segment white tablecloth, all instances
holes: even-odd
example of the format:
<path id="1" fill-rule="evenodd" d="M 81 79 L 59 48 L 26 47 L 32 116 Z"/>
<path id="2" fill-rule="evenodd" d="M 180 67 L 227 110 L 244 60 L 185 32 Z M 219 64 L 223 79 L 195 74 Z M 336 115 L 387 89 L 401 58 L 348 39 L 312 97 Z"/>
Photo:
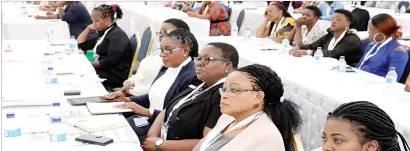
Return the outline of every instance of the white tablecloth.
<path id="1" fill-rule="evenodd" d="M 66 22 L 59 20 L 36 20 L 35 18 L 22 16 L 21 6 L 12 2 L 3 2 L 2 8 L 2 18 L 3 16 L 2 25 L 2 40 L 43 40 L 47 38 L 47 30 L 50 28 L 54 29 L 55 33 L 52 38 L 58 40 L 70 39 L 70 35 L 68 25 Z M 41 12 L 38 10 L 34 10 L 31 8 L 28 15 L 44 14 L 46 12 Z"/>
<path id="2" fill-rule="evenodd" d="M 85 106 L 72 106 L 67 102 L 67 98 L 84 97 L 99 96 L 107 94 L 107 92 L 96 74 L 94 69 L 84 55 L 75 53 L 70 55 L 62 53 L 54 54 L 54 61 L 52 65 L 56 73 L 73 73 L 73 75 L 68 75 L 58 76 L 57 80 L 58 84 L 45 84 L 45 77 L 43 73 L 44 65 L 43 66 L 44 53 L 49 52 L 64 52 L 68 47 L 68 45 L 63 45 L 50 47 L 44 40 L 18 40 L 14 41 L 3 41 L 2 56 L 2 112 L 2 118 L 5 119 L 5 114 L 13 111 L 16 115 L 16 119 L 20 124 L 23 135 L 15 138 L 5 138 L 2 134 L 2 142 L 8 142 L 2 145 L 2 150 L 8 151 L 17 150 L 28 148 L 35 150 L 51 150 L 51 148 L 59 148 L 59 150 L 109 150 L 134 148 L 136 150 L 142 150 L 138 138 L 130 126 L 96 132 L 92 134 L 105 136 L 114 139 L 114 143 L 104 147 L 95 145 L 82 144 L 73 140 L 86 132 L 68 125 L 63 128 L 67 133 L 67 141 L 55 143 L 49 141 L 47 132 L 49 124 L 48 115 L 54 107 L 44 105 L 49 104 L 56 101 L 61 102 L 61 109 L 64 114 L 64 119 L 78 117 L 87 117 L 91 115 Z M 80 90 L 82 95 L 66 97 L 63 95 L 64 90 Z M 10 107 L 10 104 L 42 104 L 44 106 L 14 107 Z M 120 114 L 112 118 L 126 123 L 126 119 Z M 68 40 L 55 42 L 62 44 L 67 44 Z M 11 52 L 6 52 L 9 48 L 11 48 Z M 34 134 L 30 132 L 38 132 L 40 133 Z M 13 100 L 23 100 L 21 101 L 11 101 Z M 3 121 L 3 125 L 8 124 Z"/>
<path id="3" fill-rule="evenodd" d="M 250 41 L 245 41 L 243 37 L 211 37 L 202 40 L 203 44 L 217 41 L 230 43 L 237 48 L 240 58 L 240 67 L 255 63 L 263 64 L 269 66 L 279 74 L 285 87 L 285 98 L 297 103 L 300 107 L 300 113 L 303 117 L 303 125 L 300 132 L 305 150 L 309 150 L 314 149 L 322 145 L 321 134 L 328 113 L 334 110 L 338 105 L 352 101 L 367 100 L 376 104 L 387 112 L 395 122 L 397 128 L 409 141 L 410 137 L 410 122 L 407 117 L 402 115 L 410 115 L 408 108 L 410 104 L 410 93 L 404 92 L 404 85 L 400 84 L 396 84 L 394 88 L 385 91 L 384 78 L 379 77 L 365 72 L 359 71 L 356 73 L 340 73 L 330 69 L 337 61 L 333 59 L 327 59 L 321 63 L 314 61 L 312 57 L 304 57 L 298 58 L 283 54 L 278 54 L 278 51 L 261 51 L 260 48 L 280 48 L 280 45 L 274 44 L 268 39 L 253 39 Z"/>

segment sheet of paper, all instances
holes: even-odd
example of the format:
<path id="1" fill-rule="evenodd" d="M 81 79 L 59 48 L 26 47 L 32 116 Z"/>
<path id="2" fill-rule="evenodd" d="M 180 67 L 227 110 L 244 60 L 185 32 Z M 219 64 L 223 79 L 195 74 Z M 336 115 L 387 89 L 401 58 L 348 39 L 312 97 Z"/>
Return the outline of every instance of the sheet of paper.
<path id="1" fill-rule="evenodd" d="M 104 114 L 117 113 L 128 112 L 132 112 L 132 110 L 130 109 L 123 109 L 115 108 L 114 106 L 125 103 L 123 102 L 110 102 L 106 103 L 87 103 L 87 107 L 91 114 Z"/>

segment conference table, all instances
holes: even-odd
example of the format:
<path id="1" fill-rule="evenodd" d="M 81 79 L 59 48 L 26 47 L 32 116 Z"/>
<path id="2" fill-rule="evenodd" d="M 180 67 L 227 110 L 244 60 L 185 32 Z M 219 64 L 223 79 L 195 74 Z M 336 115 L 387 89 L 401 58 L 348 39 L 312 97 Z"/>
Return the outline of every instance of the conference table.
<path id="1" fill-rule="evenodd" d="M 46 12 L 40 11 L 37 5 L 25 4 L 17 2 L 2 2 L 2 40 L 38 40 L 47 39 L 47 30 L 54 30 L 54 33 L 51 38 L 61 40 L 68 39 L 70 38 L 69 27 L 67 23 L 58 19 L 48 20 L 38 20 L 33 17 L 36 15 L 41 15 L 45 16 Z M 28 12 L 27 15 L 23 15 L 23 11 L 22 6 L 26 7 Z"/>
<path id="2" fill-rule="evenodd" d="M 312 56 L 298 57 L 294 57 L 285 52 L 281 52 L 281 45 L 273 42 L 270 39 L 253 37 L 251 40 L 246 40 L 241 36 L 235 37 L 210 37 L 202 39 L 200 46 L 202 49 L 207 43 L 214 42 L 224 42 L 234 45 L 239 54 L 239 67 L 241 67 L 255 63 L 269 66 L 280 76 L 284 85 L 285 93 L 284 98 L 294 102 L 300 106 L 299 112 L 303 117 L 303 126 L 299 132 L 302 137 L 302 140 L 305 150 L 312 150 L 322 145 L 321 135 L 328 113 L 332 111 L 341 104 L 353 101 L 359 101 L 363 100 L 373 102 L 387 112 L 394 121 L 398 130 L 409 140 L 410 138 L 410 122 L 405 115 L 410 115 L 408 108 L 410 105 L 410 93 L 404 92 L 404 84 L 396 84 L 391 87 L 386 87 L 384 78 L 373 75 L 356 69 L 354 73 L 341 73 L 332 69 L 337 64 L 337 60 L 330 58 L 325 58 L 321 61 L 315 61 Z M 266 49 L 274 49 L 269 51 Z"/>
<path id="3" fill-rule="evenodd" d="M 107 94 L 107 92 L 101 83 L 104 79 L 100 79 L 84 54 L 76 51 L 69 53 L 67 44 L 69 40 L 53 40 L 53 46 L 44 40 L 3 40 L 2 55 L 2 101 L 2 126 L 8 125 L 5 115 L 10 112 L 15 113 L 15 119 L 22 131 L 22 135 L 17 137 L 5 137 L 3 132 L 1 138 L 3 143 L 2 150 L 9 151 L 28 149 L 35 150 L 78 150 L 82 151 L 95 150 L 127 150 L 131 148 L 138 151 L 142 149 L 138 138 L 122 114 L 96 115 L 91 115 L 86 106 L 73 106 L 67 102 L 67 99 L 74 98 L 99 96 Z M 62 142 L 51 142 L 48 133 L 51 124 L 49 114 L 56 108 L 51 106 L 53 102 L 61 102 L 60 110 L 63 114 L 63 128 L 67 135 L 67 140 Z M 108 128 L 90 133 L 67 123 L 68 121 L 85 120 L 93 120 L 93 124 L 98 125 L 108 121 L 115 121 L 125 126 L 115 128 Z M 43 71 L 44 67 L 44 53 L 53 53 L 54 59 L 52 66 L 56 73 L 72 73 L 67 75 L 58 75 L 57 84 L 45 84 L 45 77 Z M 105 146 L 101 146 L 81 143 L 74 140 L 77 137 L 84 134 L 93 134 L 113 138 L 114 143 Z M 82 95 L 70 96 L 64 96 L 65 90 L 80 90 Z"/>

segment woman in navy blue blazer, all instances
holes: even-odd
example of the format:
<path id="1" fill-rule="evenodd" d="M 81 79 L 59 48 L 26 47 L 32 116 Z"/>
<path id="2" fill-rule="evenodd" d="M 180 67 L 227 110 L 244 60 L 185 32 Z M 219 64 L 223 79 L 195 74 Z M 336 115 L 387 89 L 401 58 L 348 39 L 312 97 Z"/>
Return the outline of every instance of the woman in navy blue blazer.
<path id="1" fill-rule="evenodd" d="M 409 58 L 408 53 L 404 47 L 397 41 L 397 38 L 400 38 L 402 34 L 399 30 L 400 27 L 397 24 L 397 23 L 393 17 L 387 14 L 378 14 L 372 18 L 369 27 L 369 38 L 372 42 L 367 46 L 366 50 L 357 66 L 357 68 L 370 73 L 383 77 L 388 73 L 391 67 L 394 67 L 398 76 L 396 81 L 399 81 L 404 71 Z"/>

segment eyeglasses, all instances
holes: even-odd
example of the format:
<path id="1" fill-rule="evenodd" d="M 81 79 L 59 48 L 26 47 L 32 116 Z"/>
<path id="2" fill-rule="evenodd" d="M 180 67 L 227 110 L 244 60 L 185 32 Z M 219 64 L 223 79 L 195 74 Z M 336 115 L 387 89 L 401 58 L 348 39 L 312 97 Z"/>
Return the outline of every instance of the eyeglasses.
<path id="1" fill-rule="evenodd" d="M 224 88 L 219 88 L 219 91 L 220 95 L 224 95 L 222 94 L 227 93 L 231 95 L 236 95 L 236 94 L 241 92 L 256 91 L 254 92 L 259 91 L 263 91 L 259 89 L 245 90 L 244 90 L 233 88 L 228 88 L 230 89 Z"/>
<path id="2" fill-rule="evenodd" d="M 172 30 L 159 30 L 161 31 L 157 32 L 157 35 L 167 36 L 171 31 L 172 33 Z"/>
<path id="3" fill-rule="evenodd" d="M 178 48 L 172 49 L 173 50 L 159 48 L 160 52 L 161 50 L 161 54 L 163 54 L 168 55 L 175 51 L 180 50 L 182 50 L 182 48 Z"/>
<path id="4" fill-rule="evenodd" d="M 217 60 L 226 61 L 230 61 L 227 59 L 221 58 L 207 57 L 208 58 L 195 57 L 194 59 L 194 63 L 198 64 L 196 63 L 201 63 L 205 65 L 209 63 L 210 60 Z"/>

